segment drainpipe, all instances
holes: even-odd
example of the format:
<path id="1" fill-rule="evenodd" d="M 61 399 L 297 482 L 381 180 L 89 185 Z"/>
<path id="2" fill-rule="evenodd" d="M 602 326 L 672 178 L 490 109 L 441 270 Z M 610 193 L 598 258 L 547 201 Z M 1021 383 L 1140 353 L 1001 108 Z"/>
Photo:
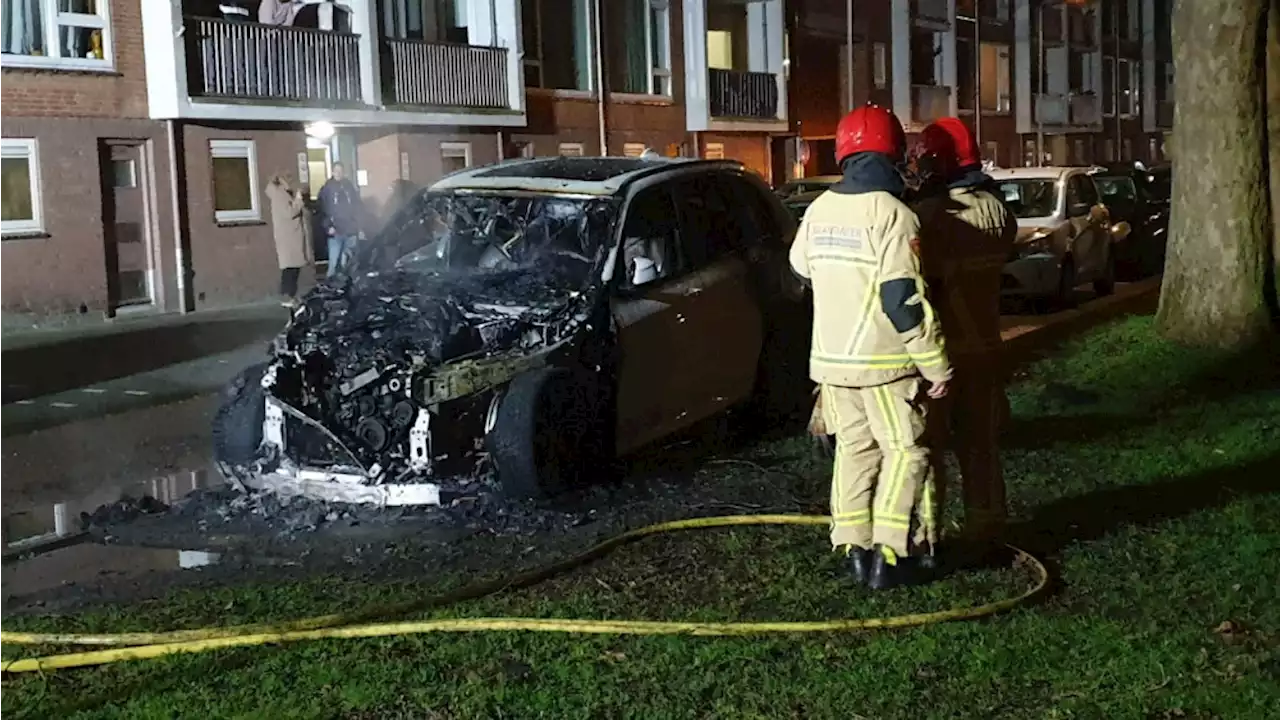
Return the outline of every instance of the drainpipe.
<path id="1" fill-rule="evenodd" d="M 186 177 L 183 171 L 184 161 L 184 144 L 182 136 L 183 130 L 180 121 L 171 119 L 166 121 L 166 132 L 168 156 L 168 165 L 175 257 L 175 277 L 179 311 L 184 314 L 194 311 L 194 294 L 190 279 L 193 274 L 190 269 L 188 248 L 189 243 Z"/>
<path id="2" fill-rule="evenodd" d="M 596 0 L 592 4 L 594 31 L 596 41 L 594 46 L 595 54 L 597 105 L 600 150 L 599 155 L 603 157 L 608 155 L 607 143 L 608 139 L 606 100 L 607 85 L 604 72 L 602 21 L 601 15 L 602 9 L 602 4 L 600 0 Z"/>
<path id="3" fill-rule="evenodd" d="M 855 86 L 854 79 L 854 62 L 855 58 L 854 47 L 855 33 L 854 0 L 847 0 L 846 17 L 846 86 L 848 101 L 846 112 L 852 112 L 855 106 L 854 93 Z"/>
<path id="4" fill-rule="evenodd" d="M 1113 59 L 1113 85 L 1112 89 L 1113 103 L 1113 121 L 1115 140 L 1115 159 L 1109 162 L 1119 161 L 1122 151 L 1122 140 L 1121 123 L 1118 98 L 1120 46 L 1119 6 L 1117 2 L 1112 4 L 1113 18 L 1113 44 L 1114 48 Z"/>

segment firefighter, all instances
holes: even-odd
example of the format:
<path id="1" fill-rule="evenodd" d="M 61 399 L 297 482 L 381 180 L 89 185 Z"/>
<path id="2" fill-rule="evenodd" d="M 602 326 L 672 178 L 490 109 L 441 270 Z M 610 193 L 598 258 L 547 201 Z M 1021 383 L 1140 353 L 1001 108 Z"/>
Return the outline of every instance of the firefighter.
<path id="1" fill-rule="evenodd" d="M 920 220 L 924 274 L 948 341 L 947 352 L 956 372 L 948 398 L 933 407 L 929 420 L 930 445 L 935 449 L 925 503 L 940 512 L 945 500 L 946 477 L 941 455 L 947 446 L 956 454 L 961 474 L 965 535 L 977 541 L 989 540 L 1000 533 L 1006 518 L 1006 497 L 998 449 L 998 430 L 1007 401 L 1004 395 L 999 303 L 1003 267 L 1013 246 L 1017 230 L 1016 218 L 1001 199 L 993 181 L 984 171 L 974 135 L 958 118 L 944 118 L 926 127 L 920 137 L 919 163 L 928 189 L 913 203 Z M 916 540 L 936 549 L 935 535 Z M 938 526 L 936 522 L 921 528 L 930 532 Z"/>
<path id="2" fill-rule="evenodd" d="M 791 267 L 813 290 L 814 311 L 809 375 L 820 386 L 823 420 L 836 439 L 831 499 L 831 544 L 847 554 L 853 577 L 877 590 L 916 581 L 912 522 L 931 522 L 929 509 L 916 513 L 927 477 L 929 455 L 925 444 L 927 399 L 945 397 L 951 373 L 938 323 L 926 298 L 917 252 L 919 223 L 915 214 L 901 201 L 906 186 L 899 170 L 907 147 L 902 127 L 892 112 L 869 104 L 846 115 L 837 127 L 836 154 L 844 178 L 815 200 L 805 214 L 789 254 Z"/>

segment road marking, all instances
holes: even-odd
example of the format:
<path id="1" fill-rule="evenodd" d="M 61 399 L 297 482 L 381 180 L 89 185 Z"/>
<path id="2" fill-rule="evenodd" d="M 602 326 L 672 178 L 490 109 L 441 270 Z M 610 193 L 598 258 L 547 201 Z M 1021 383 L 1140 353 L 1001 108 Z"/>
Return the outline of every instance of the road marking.
<path id="1" fill-rule="evenodd" d="M 51 402 L 50 406 L 58 408 L 73 408 L 79 406 L 75 403 L 59 402 Z"/>
<path id="2" fill-rule="evenodd" d="M 103 394 L 107 392 L 106 390 L 97 388 L 82 388 L 81 391 L 82 392 L 90 394 Z"/>
<path id="3" fill-rule="evenodd" d="M 125 394 L 135 396 L 145 396 L 150 394 L 149 391 L 135 390 L 124 390 Z"/>

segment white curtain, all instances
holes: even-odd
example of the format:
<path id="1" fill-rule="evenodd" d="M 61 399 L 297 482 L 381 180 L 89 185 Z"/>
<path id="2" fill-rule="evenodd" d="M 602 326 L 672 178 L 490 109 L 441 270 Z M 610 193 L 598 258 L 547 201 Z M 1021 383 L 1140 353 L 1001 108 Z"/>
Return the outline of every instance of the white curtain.
<path id="1" fill-rule="evenodd" d="M 0 46 L 4 53 L 27 55 L 46 54 L 43 35 L 42 0 L 3 0 L 3 37 Z"/>

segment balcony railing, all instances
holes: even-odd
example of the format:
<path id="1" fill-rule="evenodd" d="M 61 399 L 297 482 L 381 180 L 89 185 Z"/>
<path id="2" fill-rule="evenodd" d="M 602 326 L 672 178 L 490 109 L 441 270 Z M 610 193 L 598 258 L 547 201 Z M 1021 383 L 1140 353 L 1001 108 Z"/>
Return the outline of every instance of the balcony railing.
<path id="1" fill-rule="evenodd" d="M 384 41 L 384 58 L 390 61 L 384 69 L 388 104 L 412 106 L 458 107 L 488 109 L 505 109 L 510 107 L 508 84 L 508 51 L 504 48 L 428 42 L 416 40 L 388 39 Z"/>
<path id="2" fill-rule="evenodd" d="M 709 112 L 712 117 L 723 118 L 740 118 L 766 120 L 775 120 L 778 114 L 779 95 L 776 75 L 769 73 L 735 71 L 712 68 L 709 72 Z"/>
<path id="3" fill-rule="evenodd" d="M 944 117 L 951 115 L 950 104 L 951 88 L 941 86 L 913 85 L 911 89 L 912 95 L 912 120 L 917 123 L 927 124 Z"/>
<path id="4" fill-rule="evenodd" d="M 1036 120 L 1043 125 L 1066 125 L 1069 113 L 1069 101 L 1065 95 L 1043 93 L 1036 96 Z"/>
<path id="5" fill-rule="evenodd" d="M 1069 103 L 1069 115 L 1070 123 L 1075 126 L 1084 126 L 1093 125 L 1100 122 L 1098 97 L 1093 94 L 1079 94 L 1070 96 Z"/>
<path id="6" fill-rule="evenodd" d="M 1174 103 L 1171 101 L 1161 101 L 1156 104 L 1156 126 L 1162 128 L 1172 128 L 1174 123 Z"/>
<path id="7" fill-rule="evenodd" d="M 287 101 L 329 105 L 361 102 L 359 36 L 353 34 L 197 17 L 184 18 L 184 31 L 188 52 L 188 94 L 193 97 L 262 101 Z"/>

